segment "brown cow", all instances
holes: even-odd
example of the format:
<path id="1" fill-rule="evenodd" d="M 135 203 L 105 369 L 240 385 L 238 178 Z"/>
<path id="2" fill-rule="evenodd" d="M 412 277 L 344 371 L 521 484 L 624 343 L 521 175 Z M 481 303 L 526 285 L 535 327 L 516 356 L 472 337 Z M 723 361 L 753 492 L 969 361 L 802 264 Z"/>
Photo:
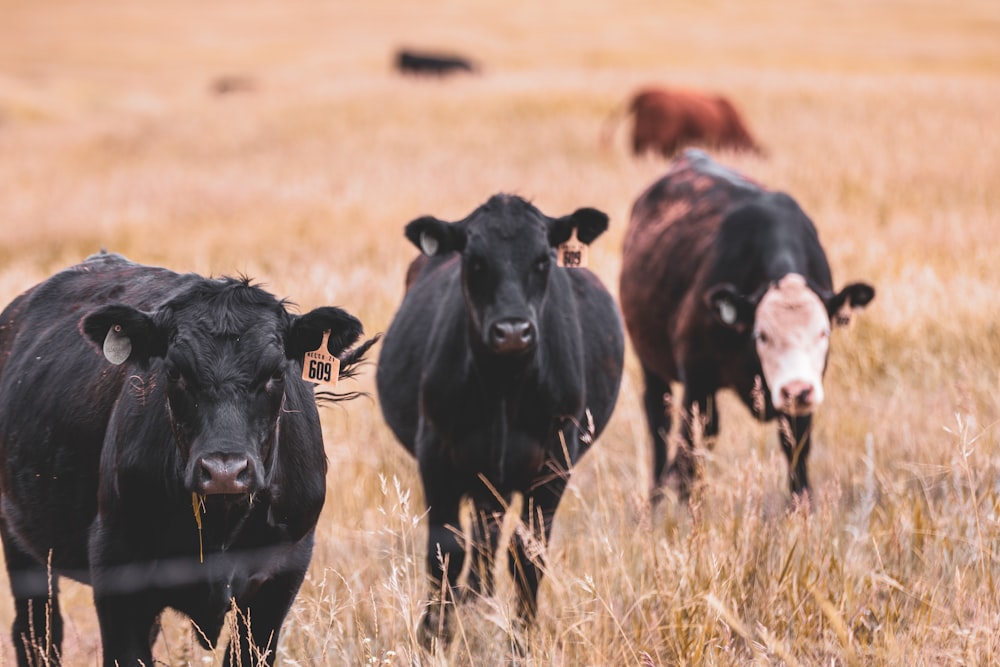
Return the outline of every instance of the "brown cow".
<path id="1" fill-rule="evenodd" d="M 637 156 L 651 150 L 670 158 L 684 146 L 699 145 L 710 148 L 741 150 L 763 154 L 763 150 L 749 132 L 744 122 L 731 102 L 724 96 L 697 91 L 659 88 L 642 89 L 632 97 L 627 107 L 609 117 L 605 129 L 606 142 L 623 111 L 625 115 L 635 114 L 631 146 Z"/>
<path id="2" fill-rule="evenodd" d="M 714 396 L 720 388 L 733 388 L 759 420 L 781 419 L 780 442 L 789 462 L 789 485 L 796 495 L 809 490 L 806 462 L 811 442 L 812 413 L 824 400 L 823 381 L 832 326 L 848 322 L 852 310 L 864 307 L 874 296 L 874 288 L 864 283 L 851 283 L 835 293 L 828 263 L 813 223 L 790 196 L 763 188 L 716 162 L 701 150 L 689 149 L 635 201 L 625 239 L 620 287 L 620 303 L 625 322 L 644 373 L 646 414 L 654 445 L 654 500 L 666 478 L 675 478 L 682 498 L 686 497 L 697 474 L 694 446 L 699 434 L 710 439 L 719 431 Z M 678 451 L 668 466 L 667 447 L 672 415 L 667 401 L 673 381 L 684 385 L 683 414 Z"/>

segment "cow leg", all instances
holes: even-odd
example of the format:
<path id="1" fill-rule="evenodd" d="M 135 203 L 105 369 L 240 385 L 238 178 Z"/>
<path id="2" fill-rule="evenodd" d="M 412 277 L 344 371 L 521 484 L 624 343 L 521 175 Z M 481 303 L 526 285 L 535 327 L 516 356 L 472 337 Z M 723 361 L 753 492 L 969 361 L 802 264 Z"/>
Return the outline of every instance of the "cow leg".
<path id="1" fill-rule="evenodd" d="M 691 487 L 700 474 L 695 448 L 706 436 L 714 435 L 718 428 L 717 418 L 713 418 L 714 408 L 714 392 L 698 384 L 688 383 L 685 388 L 683 420 L 680 429 L 680 441 L 675 455 L 668 468 L 667 475 L 675 477 L 678 483 L 678 493 L 682 501 L 686 501 L 690 497 Z M 687 377 L 701 377 L 696 374 Z"/>
<path id="2" fill-rule="evenodd" d="M 645 383 L 644 404 L 648 428 L 651 435 L 653 453 L 652 472 L 652 489 L 651 498 L 654 503 L 662 498 L 661 488 L 664 482 L 664 475 L 667 464 L 668 445 L 672 423 L 671 407 L 666 403 L 671 391 L 669 382 L 665 381 L 644 365 L 643 370 Z"/>
<path id="3" fill-rule="evenodd" d="M 462 493 L 454 487 L 454 476 L 450 468 L 421 464 L 421 472 L 429 520 L 426 566 L 431 582 L 430 598 L 422 626 L 422 640 L 427 648 L 431 648 L 434 642 L 444 643 L 450 640 L 451 634 L 450 611 L 447 606 L 454 603 L 456 596 L 456 585 L 465 560 L 465 542 L 460 536 L 459 508 Z"/>
<path id="4" fill-rule="evenodd" d="M 552 467 L 563 472 L 554 473 L 543 481 L 536 479 L 537 486 L 524 496 L 521 516 L 522 524 L 515 532 L 513 545 L 509 557 L 509 569 L 518 594 L 519 607 L 518 612 L 519 618 L 525 626 L 533 625 L 537 612 L 537 591 L 544 572 L 544 553 L 550 537 L 554 516 L 570 476 L 564 467 Z"/>
<path id="5" fill-rule="evenodd" d="M 147 595 L 109 595 L 101 594 L 95 588 L 95 603 L 100 626 L 104 667 L 144 664 L 152 665 L 151 640 L 161 607 L 151 604 Z"/>
<path id="6" fill-rule="evenodd" d="M 35 559 L 17 547 L 14 538 L 7 532 L 5 524 L 2 529 L 5 560 L 16 611 L 12 629 L 12 638 L 16 653 L 18 665 L 54 665 L 60 663 L 63 628 L 58 596 L 58 579 L 49 573 L 46 566 L 38 563 Z"/>
<path id="7" fill-rule="evenodd" d="M 472 564 L 469 572 L 468 585 L 471 592 L 488 596 L 493 595 L 494 587 L 493 565 L 504 516 L 503 510 L 494 503 L 476 502 L 472 523 L 472 532 L 471 545 Z"/>
<path id="8" fill-rule="evenodd" d="M 807 460 L 811 445 L 811 431 L 812 415 L 793 417 L 779 415 L 779 438 L 784 452 L 789 464 L 789 483 L 791 492 L 796 495 L 801 495 L 809 491 L 809 483 L 807 473 Z"/>
<path id="9" fill-rule="evenodd" d="M 232 626 L 233 634 L 227 647 L 223 665 L 271 665 L 275 663 L 277 646 L 282 626 L 305 576 L 306 568 L 283 571 L 261 584 L 249 605 L 239 604 Z M 238 650 L 239 658 L 234 660 L 234 650 Z"/>

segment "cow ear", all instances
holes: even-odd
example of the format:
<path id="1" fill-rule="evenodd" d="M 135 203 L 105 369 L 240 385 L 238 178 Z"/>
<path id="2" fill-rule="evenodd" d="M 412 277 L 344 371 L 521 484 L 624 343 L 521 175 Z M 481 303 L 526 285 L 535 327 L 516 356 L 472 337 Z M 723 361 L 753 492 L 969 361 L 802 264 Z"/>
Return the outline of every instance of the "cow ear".
<path id="1" fill-rule="evenodd" d="M 753 325 L 754 310 L 753 304 L 743 295 L 738 293 L 732 285 L 722 284 L 712 288 L 706 293 L 705 300 L 717 322 L 739 333 L 744 333 Z"/>
<path id="2" fill-rule="evenodd" d="M 425 216 L 409 222 L 405 228 L 405 236 L 426 255 L 430 257 L 448 254 L 454 251 L 461 251 L 465 244 L 465 235 L 456 224 L 442 221 L 431 216 Z"/>
<path id="3" fill-rule="evenodd" d="M 548 242 L 554 247 L 566 242 L 571 236 L 573 229 L 577 229 L 577 237 L 580 242 L 589 245 L 608 228 L 609 218 L 605 213 L 593 208 L 581 208 L 570 215 L 549 220 Z"/>
<path id="4" fill-rule="evenodd" d="M 859 282 L 849 284 L 836 294 L 826 300 L 827 312 L 836 326 L 845 326 L 850 324 L 854 310 L 863 309 L 875 297 L 875 288 L 868 284 Z"/>
<path id="5" fill-rule="evenodd" d="M 107 305 L 85 316 L 82 324 L 83 330 L 87 337 L 102 349 L 106 359 L 117 366 L 129 361 L 146 368 L 151 358 L 165 356 L 167 347 L 167 338 L 162 327 L 157 325 L 152 316 L 129 306 L 123 305 Z"/>
<path id="6" fill-rule="evenodd" d="M 294 319 L 285 341 L 286 356 L 290 359 L 301 361 L 306 353 L 318 349 L 321 345 L 324 332 L 329 329 L 328 352 L 337 357 L 356 342 L 363 332 L 361 321 L 341 309 L 333 307 L 320 307 Z"/>

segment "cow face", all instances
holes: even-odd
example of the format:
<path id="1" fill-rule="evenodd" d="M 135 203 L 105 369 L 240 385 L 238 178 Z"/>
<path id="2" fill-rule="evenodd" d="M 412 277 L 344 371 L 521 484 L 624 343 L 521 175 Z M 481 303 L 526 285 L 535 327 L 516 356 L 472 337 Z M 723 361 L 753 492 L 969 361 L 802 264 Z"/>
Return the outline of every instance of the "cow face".
<path id="1" fill-rule="evenodd" d="M 740 332 L 750 332 L 766 385 L 769 389 L 771 403 L 778 412 L 794 416 L 810 414 L 824 399 L 822 380 L 826 365 L 832 323 L 845 324 L 841 313 L 865 306 L 874 297 L 874 291 L 870 286 L 859 283 L 850 285 L 837 294 L 824 299 L 808 285 L 806 279 L 798 274 L 789 274 L 769 285 L 757 299 L 740 296 L 729 286 L 720 286 L 710 292 L 709 300 L 719 323 Z"/>
<path id="2" fill-rule="evenodd" d="M 155 404 L 150 409 L 165 409 L 184 467 L 184 486 L 201 495 L 248 495 L 264 489 L 269 481 L 287 383 L 298 382 L 304 353 L 319 347 L 323 331 L 330 329 L 329 352 L 339 355 L 361 335 L 359 320 L 336 308 L 319 308 L 299 318 L 286 312 L 283 304 L 267 293 L 242 281 L 205 281 L 215 283 L 194 298 L 190 294 L 179 297 L 156 312 L 148 313 L 123 305 L 106 306 L 84 318 L 84 332 L 103 349 L 111 363 L 131 363 L 150 371 L 143 383 L 165 383 L 165 405 Z"/>
<path id="3" fill-rule="evenodd" d="M 528 355 L 535 349 L 539 336 L 539 314 L 544 306 L 549 278 L 555 262 L 554 247 L 566 241 L 575 229 L 581 242 L 590 243 L 607 228 L 608 216 L 594 209 L 584 208 L 562 218 L 550 218 L 521 198 L 507 195 L 496 195 L 461 222 L 449 223 L 430 217 L 419 218 L 406 225 L 406 236 L 429 257 L 461 252 L 461 281 L 471 332 L 478 347 L 492 354 L 510 357 Z"/>

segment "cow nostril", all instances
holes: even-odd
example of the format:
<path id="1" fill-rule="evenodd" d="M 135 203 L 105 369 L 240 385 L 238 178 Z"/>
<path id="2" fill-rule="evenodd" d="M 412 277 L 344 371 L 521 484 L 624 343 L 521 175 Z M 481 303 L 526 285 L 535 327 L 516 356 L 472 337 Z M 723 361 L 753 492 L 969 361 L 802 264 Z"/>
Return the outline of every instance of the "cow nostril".
<path id="1" fill-rule="evenodd" d="M 242 465 L 238 471 L 236 477 L 236 481 L 241 484 L 249 484 L 251 475 L 251 468 L 248 461 L 244 461 Z"/>
<path id="2" fill-rule="evenodd" d="M 534 329 L 531 323 L 527 321 L 520 323 L 520 339 L 522 343 L 529 344 L 533 342 L 535 337 Z"/>
<path id="3" fill-rule="evenodd" d="M 507 340 L 509 333 L 509 324 L 506 322 L 500 322 L 492 325 L 490 332 L 490 340 L 495 344 L 502 344 Z"/>

